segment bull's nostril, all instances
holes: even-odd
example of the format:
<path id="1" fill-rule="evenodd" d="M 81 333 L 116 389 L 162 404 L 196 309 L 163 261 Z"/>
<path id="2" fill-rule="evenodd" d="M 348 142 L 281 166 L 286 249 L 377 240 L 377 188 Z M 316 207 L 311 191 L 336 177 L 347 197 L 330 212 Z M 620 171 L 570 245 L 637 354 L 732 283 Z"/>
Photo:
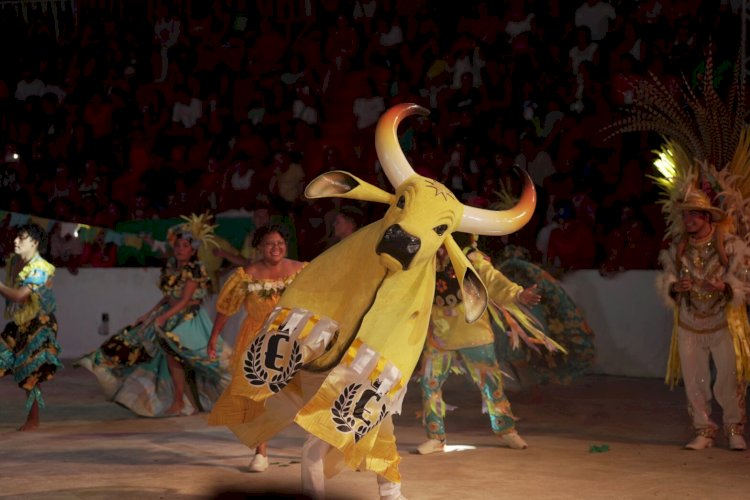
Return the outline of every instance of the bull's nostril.
<path id="1" fill-rule="evenodd" d="M 409 244 L 408 244 L 406 248 L 407 252 L 410 254 L 414 254 L 418 251 L 420 247 L 420 243 L 418 242 L 413 242 Z"/>

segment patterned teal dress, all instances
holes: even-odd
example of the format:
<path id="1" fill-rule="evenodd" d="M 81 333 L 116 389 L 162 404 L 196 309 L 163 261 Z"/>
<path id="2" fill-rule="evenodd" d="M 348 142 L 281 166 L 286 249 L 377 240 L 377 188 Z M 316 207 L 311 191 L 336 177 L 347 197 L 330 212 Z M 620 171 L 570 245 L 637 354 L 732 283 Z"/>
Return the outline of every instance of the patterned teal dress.
<path id="1" fill-rule="evenodd" d="M 167 416 L 165 412 L 173 403 L 173 385 L 167 363 L 167 356 L 171 356 L 181 364 L 186 374 L 186 386 L 183 413 L 187 415 L 198 411 L 208 411 L 230 381 L 228 366 L 230 351 L 219 338 L 216 360 L 209 360 L 206 350 L 213 324 L 200 304 L 211 292 L 210 280 L 205 268 L 197 259 L 182 267 L 177 267 L 176 260 L 172 256 L 162 270 L 159 287 L 168 299 L 179 299 L 187 281 L 199 283 L 189 305 L 170 317 L 161 329 L 154 325 L 153 320 L 171 307 L 167 299 L 144 323 L 127 326 L 104 342 L 99 349 L 79 359 L 75 364 L 89 370 L 96 376 L 108 399 L 123 405 L 138 415 L 150 417 Z"/>
<path id="2" fill-rule="evenodd" d="M 542 298 L 541 304 L 528 308 L 530 312 L 541 324 L 546 335 L 566 349 L 568 354 L 543 350 L 538 352 L 528 349 L 513 349 L 504 333 L 507 329 L 507 325 L 499 326 L 493 322 L 498 358 L 504 362 L 504 369 L 509 369 L 522 387 L 550 383 L 565 384 L 586 373 L 592 366 L 595 354 L 594 335 L 582 312 L 556 279 L 549 273 L 540 267 L 530 262 L 527 252 L 520 247 L 508 246 L 498 258 L 498 268 L 506 277 L 525 288 L 535 283 Z"/>
<path id="3" fill-rule="evenodd" d="M 55 267 L 37 254 L 34 258 L 24 265 L 19 256 L 14 255 L 9 258 L 6 270 L 6 284 L 12 288 L 29 287 L 32 293 L 26 301 L 19 303 L 6 301 L 5 316 L 9 321 L 0 335 L 0 377 L 12 373 L 17 384 L 29 393 L 26 405 L 28 411 L 36 400 L 40 407 L 44 406 L 39 387 L 39 383 L 52 379 L 57 370 L 63 366 L 58 357 L 61 350 L 56 338 L 58 329 L 55 317 L 56 301 L 51 289 L 51 280 L 55 272 Z"/>

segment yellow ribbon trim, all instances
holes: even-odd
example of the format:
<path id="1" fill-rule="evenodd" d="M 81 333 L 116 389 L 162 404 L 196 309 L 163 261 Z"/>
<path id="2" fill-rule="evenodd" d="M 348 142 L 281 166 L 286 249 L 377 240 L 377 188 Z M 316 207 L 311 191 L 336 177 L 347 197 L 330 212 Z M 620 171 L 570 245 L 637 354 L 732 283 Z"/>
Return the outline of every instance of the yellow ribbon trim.
<path id="1" fill-rule="evenodd" d="M 351 365 L 360 347 L 363 343 L 361 339 L 355 338 L 342 359 L 342 362 L 348 366 L 352 366 Z"/>
<path id="2" fill-rule="evenodd" d="M 355 339 L 341 360 L 346 366 L 351 366 L 352 363 L 363 343 L 361 339 Z M 386 358 L 380 355 L 376 365 L 372 372 L 370 373 L 368 378 L 370 382 L 374 382 L 382 373 L 388 361 Z M 392 397 L 400 390 L 402 389 L 407 381 L 403 377 L 389 390 L 388 394 Z"/>
<path id="3" fill-rule="evenodd" d="M 278 330 L 279 326 L 287 319 L 291 310 L 287 308 L 282 308 L 282 309 L 273 321 L 270 326 L 269 330 Z"/>
<path id="4" fill-rule="evenodd" d="M 739 305 L 729 305 L 727 308 L 727 319 L 730 332 L 732 336 L 734 346 L 736 362 L 737 381 L 742 386 L 746 385 L 750 380 L 750 326 L 748 323 L 748 316 L 744 304 Z"/>
<path id="5" fill-rule="evenodd" d="M 299 340 L 302 340 L 306 338 L 317 324 L 319 322 L 319 318 L 316 316 L 311 316 L 307 321 L 301 332 L 298 337 Z"/>
<path id="6" fill-rule="evenodd" d="M 385 367 L 387 360 L 382 356 L 380 356 L 377 363 L 375 368 L 370 374 L 369 378 L 370 382 L 374 382 L 382 373 Z"/>

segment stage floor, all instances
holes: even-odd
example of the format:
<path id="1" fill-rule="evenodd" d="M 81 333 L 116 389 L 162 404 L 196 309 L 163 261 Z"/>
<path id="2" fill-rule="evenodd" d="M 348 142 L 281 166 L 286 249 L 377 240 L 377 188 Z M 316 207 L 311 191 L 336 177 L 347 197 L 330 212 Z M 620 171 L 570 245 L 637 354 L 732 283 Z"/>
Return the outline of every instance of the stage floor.
<path id="1" fill-rule="evenodd" d="M 659 380 L 588 375 L 569 386 L 550 386 L 531 391 L 509 393 L 520 431 L 531 447 L 518 451 L 499 447 L 491 433 L 477 390 L 462 377 L 452 376 L 444 389 L 446 402 L 457 407 L 447 415 L 448 443 L 458 450 L 422 457 L 412 451 L 425 437 L 419 419 L 419 387 L 412 383 L 404 405 L 404 414 L 394 419 L 402 458 L 403 494 L 410 500 L 455 498 L 484 500 L 490 498 L 519 499 L 750 499 L 750 452 L 728 451 L 723 436 L 715 448 L 697 452 L 680 448 L 691 437 L 681 388 L 672 392 Z M 205 415 L 158 419 L 139 418 L 119 406 L 104 401 L 91 374 L 68 363 L 54 380 L 44 385 L 47 408 L 43 410 L 41 430 L 30 433 L 15 432 L 24 417 L 23 394 L 8 377 L 0 380 L 0 498 L 67 499 L 174 499 L 254 496 L 294 498 L 300 481 L 300 448 L 305 436 L 293 426 L 269 443 L 270 469 L 260 474 L 244 472 L 252 454 L 227 429 L 206 426 Z M 326 483 L 330 499 L 378 499 L 374 474 L 347 470 Z"/>

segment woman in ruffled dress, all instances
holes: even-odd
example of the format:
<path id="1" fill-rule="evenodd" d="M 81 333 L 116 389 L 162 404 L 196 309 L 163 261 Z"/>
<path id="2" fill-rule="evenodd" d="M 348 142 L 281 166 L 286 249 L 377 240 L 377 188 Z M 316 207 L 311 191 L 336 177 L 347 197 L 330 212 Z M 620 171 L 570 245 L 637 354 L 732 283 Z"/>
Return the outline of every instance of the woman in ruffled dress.
<path id="1" fill-rule="evenodd" d="M 282 293 L 304 267 L 306 263 L 287 258 L 287 242 L 281 228 L 276 226 L 265 226 L 258 229 L 255 233 L 252 244 L 259 252 L 260 258 L 247 266 L 237 268 L 229 277 L 220 292 L 216 304 L 217 313 L 208 347 L 208 353 L 211 358 L 216 357 L 216 346 L 220 339 L 220 334 L 230 317 L 244 307 L 247 315 L 242 324 L 236 339 L 231 363 L 232 381 L 230 385 L 217 402 L 209 417 L 209 425 L 229 425 L 243 423 L 254 410 L 248 406 L 254 404 L 247 398 L 241 397 L 245 378 L 242 373 L 243 355 L 263 324 L 266 317 L 276 305 Z M 268 463 L 266 444 L 262 442 L 256 449 L 255 455 L 248 469 L 253 472 L 261 472 L 267 469 Z"/>
<path id="2" fill-rule="evenodd" d="M 27 394 L 26 404 L 27 418 L 19 431 L 32 431 L 39 427 L 39 410 L 44 404 L 39 386 L 42 382 L 50 380 L 62 365 L 58 358 L 60 347 L 57 341 L 57 322 L 55 318 L 56 301 L 51 289 L 51 280 L 55 272 L 55 267 L 40 256 L 39 250 L 46 246 L 47 234 L 39 225 L 31 223 L 18 228 L 14 243 L 14 254 L 8 258 L 5 275 L 7 284 L 0 283 L 0 293 L 6 300 L 6 317 L 10 320 L 0 334 L 0 377 L 12 373 L 15 381 Z"/>
<path id="3" fill-rule="evenodd" d="M 220 353 L 219 357 L 209 358 L 206 349 L 213 324 L 201 305 L 211 292 L 211 282 L 205 267 L 197 257 L 199 246 L 211 243 L 212 229 L 202 217 L 185 217 L 186 222 L 170 229 L 167 236 L 173 252 L 162 269 L 159 285 L 163 295 L 153 308 L 110 338 L 97 350 L 79 359 L 75 364 L 89 370 L 96 376 L 108 399 L 123 405 L 138 415 L 152 417 L 186 415 L 209 410 L 229 382 L 228 362 L 230 353 L 220 344 L 214 349 Z"/>

